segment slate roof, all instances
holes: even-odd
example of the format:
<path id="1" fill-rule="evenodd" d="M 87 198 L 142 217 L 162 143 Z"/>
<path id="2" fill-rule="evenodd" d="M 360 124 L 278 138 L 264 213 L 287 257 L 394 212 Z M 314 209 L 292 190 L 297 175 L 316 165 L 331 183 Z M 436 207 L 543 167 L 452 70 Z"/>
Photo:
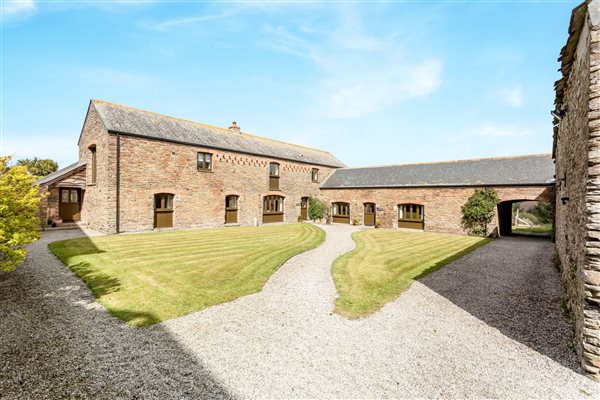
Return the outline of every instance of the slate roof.
<path id="1" fill-rule="evenodd" d="M 60 169 L 53 173 L 41 178 L 37 182 L 38 185 L 47 184 L 51 183 L 56 180 L 59 180 L 64 177 L 86 166 L 86 163 L 80 164 L 76 162 L 61 169 Z"/>
<path id="2" fill-rule="evenodd" d="M 554 164 L 550 154 L 534 155 L 500 158 L 477 159 L 431 163 L 396 165 L 374 167 L 337 169 L 321 184 L 321 189 L 348 188 L 409 187 L 484 186 L 521 185 L 554 185 Z"/>
<path id="3" fill-rule="evenodd" d="M 130 107 L 98 100 L 91 100 L 92 104 L 104 125 L 109 132 L 155 139 L 243 153 L 330 167 L 343 167 L 346 165 L 328 152 L 256 136 L 245 133 L 238 133 L 231 130 L 137 109 Z"/>

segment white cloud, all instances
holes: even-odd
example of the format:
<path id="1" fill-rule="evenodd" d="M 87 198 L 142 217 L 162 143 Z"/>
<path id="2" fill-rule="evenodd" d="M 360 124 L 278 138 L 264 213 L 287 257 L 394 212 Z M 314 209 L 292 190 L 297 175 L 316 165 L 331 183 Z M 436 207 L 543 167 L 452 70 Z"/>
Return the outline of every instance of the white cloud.
<path id="1" fill-rule="evenodd" d="M 356 118 L 364 116 L 401 102 L 428 95 L 440 87 L 442 82 L 443 62 L 435 57 L 419 58 L 405 49 L 400 49 L 393 34 L 388 38 L 373 37 L 363 32 L 355 16 L 342 17 L 341 24 L 325 31 L 317 31 L 303 30 L 300 34 L 295 34 L 280 26 L 275 27 L 269 26 L 263 30 L 267 36 L 263 43 L 263 47 L 306 59 L 314 64 L 321 76 L 320 82 L 316 85 L 313 93 L 319 112 L 326 112 L 325 117 L 338 118 Z"/>
<path id="2" fill-rule="evenodd" d="M 510 106 L 515 107 L 521 107 L 524 103 L 523 91 L 522 86 L 518 85 L 513 87 L 503 89 L 499 91 L 499 99 L 504 103 Z"/>
<path id="3" fill-rule="evenodd" d="M 441 85 L 442 64 L 440 60 L 433 59 L 412 65 L 399 63 L 377 68 L 370 73 L 361 74 L 359 70 L 355 71 L 348 77 L 336 80 L 330 94 L 326 99 L 326 110 L 333 118 L 354 118 L 364 116 L 388 106 L 415 98 L 427 95 L 436 90 Z"/>
<path id="4" fill-rule="evenodd" d="M 37 11 L 36 4 L 34 0 L 2 0 L 0 6 L 2 10 L 3 21 L 16 19 L 31 15 Z"/>
<path id="5" fill-rule="evenodd" d="M 506 137 L 527 136 L 532 132 L 529 129 L 520 127 L 515 125 L 486 124 L 485 124 L 478 128 L 475 133 L 480 136 L 493 137 Z"/>

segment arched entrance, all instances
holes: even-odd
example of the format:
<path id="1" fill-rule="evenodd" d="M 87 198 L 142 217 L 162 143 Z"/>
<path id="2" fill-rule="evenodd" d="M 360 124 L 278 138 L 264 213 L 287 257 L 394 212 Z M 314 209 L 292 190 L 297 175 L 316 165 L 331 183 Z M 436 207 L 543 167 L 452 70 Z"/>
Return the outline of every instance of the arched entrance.
<path id="1" fill-rule="evenodd" d="M 528 234 L 545 235 L 550 236 L 553 231 L 554 209 L 553 204 L 549 202 L 524 199 L 514 199 L 500 202 L 497 206 L 498 220 L 498 232 L 500 236 L 508 236 L 514 234 Z"/>

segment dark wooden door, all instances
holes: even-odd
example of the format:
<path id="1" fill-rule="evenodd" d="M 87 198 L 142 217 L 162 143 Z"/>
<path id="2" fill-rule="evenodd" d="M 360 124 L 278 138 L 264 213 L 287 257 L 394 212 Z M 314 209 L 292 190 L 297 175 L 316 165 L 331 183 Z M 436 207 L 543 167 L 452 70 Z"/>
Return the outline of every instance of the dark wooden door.
<path id="1" fill-rule="evenodd" d="M 364 206 L 364 225 L 367 226 L 374 226 L 375 224 L 375 215 L 376 205 L 373 203 L 365 203 Z"/>
<path id="2" fill-rule="evenodd" d="M 232 195 L 226 197 L 226 202 L 225 223 L 228 224 L 233 224 L 238 222 L 238 196 Z"/>
<path id="3" fill-rule="evenodd" d="M 304 221 L 308 220 L 308 197 L 302 197 L 301 200 L 301 219 Z"/>
<path id="4" fill-rule="evenodd" d="M 59 215 L 63 221 L 80 221 L 80 204 L 81 206 L 80 197 L 81 192 L 80 189 L 74 188 L 60 188 L 60 196 L 59 211 Z"/>
<path id="5" fill-rule="evenodd" d="M 163 194 L 155 194 L 155 228 L 168 228 L 173 227 L 173 194 Z"/>

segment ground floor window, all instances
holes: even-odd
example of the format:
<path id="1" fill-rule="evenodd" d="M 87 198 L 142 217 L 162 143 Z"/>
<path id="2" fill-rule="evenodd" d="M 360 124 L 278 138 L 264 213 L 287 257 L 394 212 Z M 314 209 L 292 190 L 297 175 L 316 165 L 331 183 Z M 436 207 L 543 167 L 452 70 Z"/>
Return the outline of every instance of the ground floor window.
<path id="1" fill-rule="evenodd" d="M 402 228 L 420 229 L 424 229 L 424 206 L 416 204 L 399 204 L 398 207 L 398 226 Z"/>
<path id="2" fill-rule="evenodd" d="M 334 223 L 350 223 L 350 204 L 343 202 L 336 202 L 332 204 L 332 215 Z"/>
<path id="3" fill-rule="evenodd" d="M 284 208 L 284 197 L 275 195 L 264 196 L 263 203 L 263 223 L 279 222 L 283 222 Z"/>

